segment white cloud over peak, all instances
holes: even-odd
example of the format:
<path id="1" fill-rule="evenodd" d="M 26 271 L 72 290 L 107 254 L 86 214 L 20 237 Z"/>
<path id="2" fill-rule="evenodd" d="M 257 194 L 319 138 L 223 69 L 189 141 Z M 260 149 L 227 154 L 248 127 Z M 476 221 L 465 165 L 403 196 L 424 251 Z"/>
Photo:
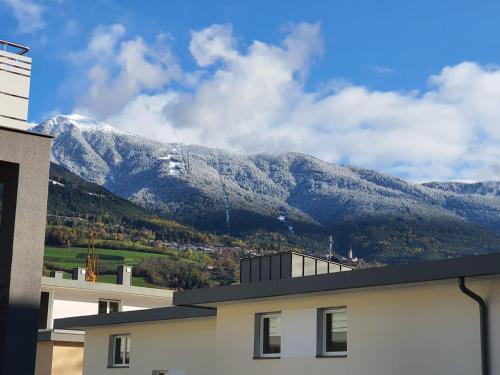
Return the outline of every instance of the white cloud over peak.
<path id="1" fill-rule="evenodd" d="M 121 23 L 108 26 L 101 26 L 96 29 L 86 49 L 75 53 L 71 57 L 71 61 L 78 67 L 86 70 L 88 79 L 88 92 L 79 101 L 76 111 L 100 118 L 106 118 L 122 110 L 126 104 L 142 93 L 153 93 L 162 88 L 172 80 L 181 76 L 181 70 L 170 50 L 169 39 L 163 34 L 159 35 L 153 44 L 149 44 L 139 37 L 124 40 L 126 29 Z"/>
<path id="2" fill-rule="evenodd" d="M 89 91 L 79 104 L 79 109 L 125 130 L 172 142 L 181 141 L 231 149 L 247 153 L 295 151 L 307 153 L 332 162 L 342 162 L 377 169 L 415 180 L 446 179 L 500 179 L 500 68 L 482 66 L 471 61 L 447 67 L 429 79 L 428 89 L 423 92 L 378 91 L 336 79 L 324 84 L 317 90 L 305 90 L 307 76 L 315 59 L 324 52 L 319 24 L 303 23 L 289 26 L 281 43 L 275 45 L 255 40 L 245 48 L 241 47 L 231 25 L 214 25 L 191 33 L 190 51 L 198 66 L 196 71 L 183 72 L 171 52 L 167 41 L 148 43 L 140 38 L 125 39 L 125 29 L 102 28 L 97 30 L 87 52 L 98 35 L 108 32 L 111 55 L 86 65 L 89 76 Z"/>
<path id="3" fill-rule="evenodd" d="M 0 4 L 3 3 L 12 11 L 14 16 L 17 20 L 19 24 L 18 32 L 23 33 L 32 33 L 41 29 L 45 26 L 43 19 L 43 15 L 44 9 L 41 5 L 32 0 L 0 0 Z"/>

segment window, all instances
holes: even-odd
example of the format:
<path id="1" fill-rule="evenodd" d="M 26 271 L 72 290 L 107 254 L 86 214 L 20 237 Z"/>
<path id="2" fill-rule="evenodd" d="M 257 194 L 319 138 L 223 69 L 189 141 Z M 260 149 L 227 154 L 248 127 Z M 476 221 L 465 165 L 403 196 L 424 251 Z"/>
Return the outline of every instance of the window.
<path id="1" fill-rule="evenodd" d="M 49 302 L 50 296 L 48 292 L 41 292 L 40 306 L 39 311 L 39 323 L 38 328 L 41 329 L 47 329 L 48 327 L 49 306 Z"/>
<path id="2" fill-rule="evenodd" d="M 99 300 L 98 307 L 98 313 L 100 314 L 104 314 L 117 312 L 121 311 L 121 303 L 120 301 L 106 300 Z"/>
<path id="3" fill-rule="evenodd" d="M 275 358 L 280 356 L 281 348 L 281 332 L 280 321 L 281 317 L 280 313 L 268 313 L 264 314 L 256 314 L 256 334 L 255 341 L 254 356 L 260 358 Z"/>
<path id="4" fill-rule="evenodd" d="M 347 355 L 347 307 L 334 308 L 320 309 L 318 315 L 318 321 L 319 325 L 318 334 L 319 335 L 318 340 L 319 345 L 318 352 L 318 356 L 343 356 Z"/>
<path id="5" fill-rule="evenodd" d="M 153 370 L 152 375 L 169 375 L 168 370 Z"/>
<path id="6" fill-rule="evenodd" d="M 123 335 L 117 335 L 111 336 L 110 341 L 110 346 L 109 365 L 112 367 L 128 367 L 130 362 L 130 334 L 125 334 Z"/>

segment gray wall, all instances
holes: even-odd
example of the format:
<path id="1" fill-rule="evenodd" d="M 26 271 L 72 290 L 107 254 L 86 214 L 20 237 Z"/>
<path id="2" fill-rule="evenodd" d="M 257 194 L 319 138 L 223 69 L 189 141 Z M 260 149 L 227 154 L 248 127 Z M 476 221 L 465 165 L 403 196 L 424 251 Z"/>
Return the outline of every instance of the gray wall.
<path id="1" fill-rule="evenodd" d="M 51 138 L 15 130 L 0 128 L 0 180 L 4 185 L 0 232 L 0 317 L 0 374 L 34 374 L 38 319 L 38 311 L 40 299 L 40 276 L 42 271 L 46 214 L 49 163 Z"/>

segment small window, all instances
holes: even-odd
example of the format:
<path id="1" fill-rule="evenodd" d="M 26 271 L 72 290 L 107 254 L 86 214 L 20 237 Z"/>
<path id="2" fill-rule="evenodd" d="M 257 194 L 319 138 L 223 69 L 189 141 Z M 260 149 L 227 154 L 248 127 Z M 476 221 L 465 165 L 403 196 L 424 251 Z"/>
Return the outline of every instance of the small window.
<path id="1" fill-rule="evenodd" d="M 152 375 L 169 375 L 168 370 L 153 370 Z"/>
<path id="2" fill-rule="evenodd" d="M 121 311 L 121 303 L 120 301 L 106 300 L 99 300 L 98 307 L 98 313 L 100 314 L 104 314 L 117 312 Z"/>
<path id="3" fill-rule="evenodd" d="M 321 314 L 318 314 L 321 321 L 321 329 L 319 333 L 321 336 L 320 345 L 321 343 L 321 349 L 318 354 L 325 356 L 343 356 L 347 355 L 347 307 L 340 307 L 338 308 L 329 308 L 320 310 Z"/>
<path id="4" fill-rule="evenodd" d="M 111 346 L 110 367 L 128 367 L 130 363 L 130 335 L 117 335 L 111 336 Z"/>
<path id="5" fill-rule="evenodd" d="M 257 314 L 256 319 L 257 336 L 256 339 L 256 357 L 267 358 L 272 358 L 279 357 L 281 352 L 281 313 L 267 313 L 265 314 Z"/>
<path id="6" fill-rule="evenodd" d="M 48 292 L 41 292 L 40 306 L 39 311 L 39 324 L 38 328 L 41 329 L 45 329 L 49 328 L 49 324 L 48 320 L 49 314 L 49 306 L 50 296 Z"/>

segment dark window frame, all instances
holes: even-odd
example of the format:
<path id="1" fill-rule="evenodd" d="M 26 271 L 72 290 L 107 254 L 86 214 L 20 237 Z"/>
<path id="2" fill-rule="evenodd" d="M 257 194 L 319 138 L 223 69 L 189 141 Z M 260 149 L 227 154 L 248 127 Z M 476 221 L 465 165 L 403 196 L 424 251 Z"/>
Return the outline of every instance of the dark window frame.
<path id="1" fill-rule="evenodd" d="M 108 368 L 126 368 L 130 367 L 131 349 L 131 333 L 122 333 L 120 334 L 116 334 L 110 335 L 109 339 L 108 358 Z M 128 363 L 126 363 L 126 355 L 124 355 L 122 364 L 115 362 L 116 348 L 116 340 L 119 338 L 126 338 L 128 341 L 129 350 Z"/>
<path id="2" fill-rule="evenodd" d="M 339 306 L 320 308 L 317 311 L 317 333 L 316 358 L 338 358 L 347 357 L 348 353 L 348 307 L 344 305 L 345 306 Z M 346 351 L 340 351 L 330 352 L 326 351 L 326 315 L 329 313 L 335 311 L 345 311 L 347 323 L 346 332 L 346 344 L 347 346 Z"/>
<path id="3" fill-rule="evenodd" d="M 254 335 L 254 359 L 277 359 L 281 358 L 282 343 L 281 320 L 281 311 L 275 311 L 269 312 L 255 314 Z M 264 339 L 263 332 L 263 320 L 267 317 L 271 317 L 273 316 L 278 316 L 280 319 L 280 349 L 279 353 L 264 353 L 263 346 Z"/>
<path id="4" fill-rule="evenodd" d="M 107 314 L 112 313 L 110 310 L 110 304 L 113 303 L 118 303 L 118 311 L 116 312 L 121 312 L 122 310 L 122 301 L 118 300 L 104 299 L 99 299 L 98 302 L 98 314 Z M 103 302 L 107 303 L 106 304 L 106 312 L 101 312 L 99 311 L 100 307 L 100 304 Z"/>

